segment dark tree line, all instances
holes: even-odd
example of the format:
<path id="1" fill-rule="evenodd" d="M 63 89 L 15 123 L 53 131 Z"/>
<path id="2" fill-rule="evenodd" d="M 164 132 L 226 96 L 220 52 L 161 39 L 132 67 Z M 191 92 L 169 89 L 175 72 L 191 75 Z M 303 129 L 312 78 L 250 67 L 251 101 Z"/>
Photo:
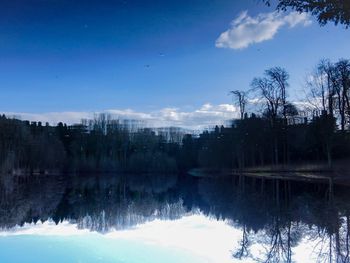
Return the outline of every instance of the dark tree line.
<path id="1" fill-rule="evenodd" d="M 20 168 L 24 168 L 31 172 L 35 169 L 59 169 L 63 164 L 65 152 L 62 142 L 55 132 L 55 129 L 47 124 L 44 126 L 40 123 L 16 120 L 17 119 L 8 119 L 4 115 L 0 117 L 0 167 L 3 172 L 10 172 Z"/>
<path id="2" fill-rule="evenodd" d="M 350 156 L 350 60 L 342 59 L 335 63 L 325 60 L 320 62 L 307 80 L 308 94 L 301 107 L 291 101 L 288 95 L 289 83 L 289 74 L 284 68 L 276 67 L 266 70 L 261 77 L 254 78 L 248 91 L 236 90 L 230 92 L 239 115 L 229 126 L 217 126 L 211 130 L 206 130 L 199 134 L 185 134 L 183 130 L 176 128 L 153 129 L 144 127 L 141 122 L 116 120 L 105 114 L 98 115 L 92 120 L 84 120 L 79 124 L 70 126 L 60 123 L 56 126 L 34 122 L 22 121 L 0 116 L 0 166 L 2 173 L 97 172 L 166 173 L 186 172 L 195 168 L 203 168 L 215 170 L 234 169 L 238 170 L 261 167 L 272 167 L 310 162 L 326 163 L 330 169 L 334 160 L 345 159 Z M 246 109 L 253 109 L 250 113 Z"/>
<path id="3" fill-rule="evenodd" d="M 176 155 L 179 151 L 181 139 L 179 129 L 173 128 L 154 130 L 147 128 L 142 128 L 138 122 L 114 120 L 107 115 L 101 114 L 93 120 L 83 120 L 81 124 L 70 126 L 60 123 L 56 126 L 43 125 L 39 122 L 31 122 L 8 118 L 4 116 L 0 117 L 0 167 L 3 173 L 34 173 L 57 172 L 103 172 L 117 171 L 124 172 L 144 172 L 148 173 L 157 172 L 170 173 L 177 172 Z"/>

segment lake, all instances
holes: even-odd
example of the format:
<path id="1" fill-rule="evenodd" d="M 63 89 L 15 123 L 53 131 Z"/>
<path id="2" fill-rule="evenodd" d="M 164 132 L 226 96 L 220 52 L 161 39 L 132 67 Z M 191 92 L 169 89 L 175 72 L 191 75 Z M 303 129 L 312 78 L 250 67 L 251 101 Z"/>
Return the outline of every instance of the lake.
<path id="1" fill-rule="evenodd" d="M 73 262 L 77 263 L 112 262 L 117 263 L 156 262 L 199 262 L 349 262 L 350 197 L 349 188 L 345 185 L 332 184 L 325 181 L 298 181 L 240 176 L 226 176 L 194 177 L 186 174 L 176 175 L 150 174 L 96 174 L 90 175 L 70 176 L 66 175 L 21 177 L 2 177 L 0 188 L 0 260 L 7 263 L 22 262 L 36 263 L 41 262 Z"/>

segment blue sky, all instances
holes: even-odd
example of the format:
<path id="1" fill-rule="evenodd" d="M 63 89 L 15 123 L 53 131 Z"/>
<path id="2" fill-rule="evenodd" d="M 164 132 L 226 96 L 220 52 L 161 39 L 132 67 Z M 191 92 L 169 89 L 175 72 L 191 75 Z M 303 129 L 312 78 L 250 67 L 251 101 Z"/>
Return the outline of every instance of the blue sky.
<path id="1" fill-rule="evenodd" d="M 341 58 L 350 58 L 350 31 L 340 26 L 328 25 L 321 28 L 314 19 L 306 15 L 277 14 L 257 0 L 242 1 L 204 0 L 155 1 L 39 0 L 0 1 L 0 62 L 1 112 L 19 114 L 29 118 L 46 120 L 70 117 L 62 114 L 53 118 L 42 114 L 67 112 L 74 113 L 76 120 L 87 113 L 117 110 L 121 116 L 125 110 L 134 117 L 149 114 L 150 118 L 173 119 L 182 125 L 181 118 L 187 115 L 187 123 L 195 119 L 200 122 L 209 117 L 216 121 L 227 117 L 233 109 L 227 106 L 231 102 L 227 91 L 234 89 L 247 89 L 253 77 L 261 75 L 265 69 L 274 66 L 284 66 L 290 74 L 290 95 L 292 100 L 300 100 L 304 79 L 320 59 L 325 57 L 334 60 Z M 228 31 L 228 38 L 223 37 L 223 33 Z M 198 119 L 196 114 L 198 110 L 202 114 Z M 210 111 L 208 117 L 203 111 Z"/>

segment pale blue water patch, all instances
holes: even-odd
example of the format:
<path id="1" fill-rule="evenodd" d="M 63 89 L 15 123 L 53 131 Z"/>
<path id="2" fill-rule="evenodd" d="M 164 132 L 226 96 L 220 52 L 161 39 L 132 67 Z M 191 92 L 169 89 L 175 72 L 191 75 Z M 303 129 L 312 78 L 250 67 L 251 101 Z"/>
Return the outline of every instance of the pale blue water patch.
<path id="1" fill-rule="evenodd" d="M 257 233 L 255 243 L 254 240 L 249 248 L 251 256 L 240 260 L 232 257 L 232 253 L 241 248 L 241 242 L 242 232 L 240 228 L 228 224 L 224 221 L 208 218 L 200 214 L 195 214 L 176 220 L 157 220 L 136 226 L 134 228 L 121 231 L 113 230 L 103 234 L 83 229 L 78 229 L 76 224 L 71 224 L 67 221 L 57 225 L 53 221 L 35 224 L 28 224 L 8 230 L 0 231 L 0 263 L 135 263 L 222 263 L 243 262 L 248 263 L 265 261 L 267 252 L 271 249 L 270 243 L 266 241 L 266 232 Z M 312 263 L 317 261 L 313 252 L 320 240 L 316 239 L 312 241 L 306 236 L 298 245 L 292 248 L 293 262 Z"/>
<path id="2" fill-rule="evenodd" d="M 207 260 L 193 255 L 189 252 L 174 248 L 153 245 L 129 240 L 119 239 L 109 239 L 99 234 L 85 234 L 87 235 L 69 236 L 51 236 L 29 235 L 19 235 L 0 237 L 0 262 L 13 263 L 70 263 L 94 263 L 98 262 L 111 263 L 159 263 L 163 262 L 172 263 L 201 263 L 208 262 Z"/>
<path id="3" fill-rule="evenodd" d="M 201 214 L 191 214 L 176 220 L 154 220 L 122 231 L 112 230 L 103 234 L 85 229 L 80 229 L 74 224 L 64 221 L 57 225 L 51 220 L 35 224 L 31 223 L 9 229 L 0 230 L 0 263 L 24 262 L 29 263 L 54 263 L 58 262 L 71 263 L 119 262 L 130 263 L 156 263 L 160 262 L 175 263 L 228 263 L 232 262 L 231 251 L 233 244 L 237 243 L 241 235 L 240 230 L 236 229 L 222 221 L 209 218 Z"/>

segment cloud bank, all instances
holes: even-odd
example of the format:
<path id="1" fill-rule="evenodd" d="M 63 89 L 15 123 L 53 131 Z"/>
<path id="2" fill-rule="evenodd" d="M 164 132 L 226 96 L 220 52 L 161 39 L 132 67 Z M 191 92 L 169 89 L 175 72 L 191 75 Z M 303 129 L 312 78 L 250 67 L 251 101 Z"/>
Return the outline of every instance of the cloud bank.
<path id="1" fill-rule="evenodd" d="M 204 129 L 218 124 L 223 124 L 229 120 L 238 117 L 238 110 L 235 106 L 228 104 L 221 104 L 215 105 L 207 103 L 196 109 L 189 111 L 185 111 L 178 108 L 164 108 L 156 111 L 148 112 L 141 112 L 130 109 L 111 109 L 99 112 L 59 112 L 37 113 L 13 112 L 3 112 L 6 116 L 18 118 L 24 120 L 47 122 L 51 124 L 56 124 L 59 122 L 63 122 L 70 124 L 80 123 L 82 119 L 93 119 L 96 114 L 103 113 L 110 114 L 113 118 L 139 120 L 145 122 L 147 126 L 154 127 L 167 127 L 172 126 L 181 127 L 186 129 L 197 130 Z"/>
<path id="2" fill-rule="evenodd" d="M 215 44 L 217 48 L 243 49 L 254 43 L 258 43 L 272 39 L 282 27 L 292 28 L 298 26 L 307 26 L 311 24 L 311 21 L 309 15 L 305 13 L 291 12 L 287 14 L 278 12 L 276 11 L 268 13 L 262 13 L 254 17 L 249 16 L 247 11 L 244 11 L 239 14 L 237 18 L 233 20 L 229 29 L 222 33 L 220 35 Z"/>

